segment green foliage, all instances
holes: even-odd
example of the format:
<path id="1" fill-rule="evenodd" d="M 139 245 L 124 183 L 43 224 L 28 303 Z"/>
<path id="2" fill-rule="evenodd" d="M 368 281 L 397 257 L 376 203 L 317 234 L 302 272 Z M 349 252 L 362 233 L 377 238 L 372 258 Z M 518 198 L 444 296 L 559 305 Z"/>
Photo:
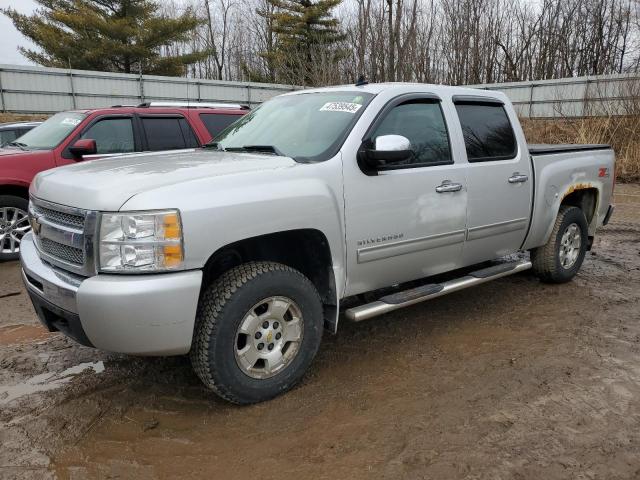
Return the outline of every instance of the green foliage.
<path id="1" fill-rule="evenodd" d="M 3 9 L 3 13 L 11 19 L 18 30 L 40 47 L 41 51 L 19 48 L 23 55 L 34 62 L 44 66 L 130 73 L 138 73 L 177 76 L 183 74 L 185 65 L 197 62 L 206 56 L 208 52 L 195 52 L 187 54 L 167 54 L 166 50 L 177 43 L 187 41 L 194 30 L 202 22 L 189 7 L 179 17 L 171 18 L 159 13 L 159 4 L 149 0 L 36 0 L 41 7 L 32 15 L 24 15 L 11 8 Z"/>
<path id="2" fill-rule="evenodd" d="M 257 11 L 258 14 L 270 20 L 271 29 L 277 39 L 273 50 L 260 54 L 275 71 L 278 80 L 293 83 L 314 84 L 317 77 L 314 73 L 319 64 L 333 64 L 345 56 L 346 52 L 339 48 L 338 44 L 346 38 L 341 31 L 339 21 L 332 16 L 332 10 L 340 4 L 343 0 L 267 0 L 274 7 L 272 12 Z"/>

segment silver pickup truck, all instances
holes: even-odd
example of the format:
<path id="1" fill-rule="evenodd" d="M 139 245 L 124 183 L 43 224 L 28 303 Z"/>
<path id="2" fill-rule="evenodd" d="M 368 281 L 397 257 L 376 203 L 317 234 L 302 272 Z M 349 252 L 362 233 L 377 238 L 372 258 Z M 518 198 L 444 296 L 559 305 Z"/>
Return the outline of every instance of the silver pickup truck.
<path id="1" fill-rule="evenodd" d="M 530 269 L 545 282 L 566 282 L 576 275 L 600 225 L 606 224 L 613 211 L 614 153 L 607 145 L 528 146 L 511 103 L 500 93 L 452 87 L 414 84 L 369 84 L 305 90 L 276 97 L 232 124 L 208 148 L 168 153 L 143 154 L 80 163 L 40 173 L 31 186 L 30 219 L 33 231 L 24 238 L 21 250 L 24 281 L 40 319 L 51 330 L 59 330 L 86 346 L 136 355 L 190 355 L 195 370 L 206 386 L 233 403 L 246 404 L 266 400 L 290 389 L 308 369 L 320 345 L 323 329 L 336 333 L 341 315 L 356 322 L 468 287 Z"/>

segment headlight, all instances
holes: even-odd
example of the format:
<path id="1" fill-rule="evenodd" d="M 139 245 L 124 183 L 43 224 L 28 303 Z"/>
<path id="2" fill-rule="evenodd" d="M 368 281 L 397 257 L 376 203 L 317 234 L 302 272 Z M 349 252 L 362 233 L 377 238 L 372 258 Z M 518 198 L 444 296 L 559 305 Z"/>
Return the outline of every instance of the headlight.
<path id="1" fill-rule="evenodd" d="M 182 230 L 180 216 L 177 210 L 153 212 L 105 213 L 101 214 L 99 242 L 99 269 L 103 272 L 120 272 L 127 273 L 178 270 L 182 268 L 184 260 Z"/>

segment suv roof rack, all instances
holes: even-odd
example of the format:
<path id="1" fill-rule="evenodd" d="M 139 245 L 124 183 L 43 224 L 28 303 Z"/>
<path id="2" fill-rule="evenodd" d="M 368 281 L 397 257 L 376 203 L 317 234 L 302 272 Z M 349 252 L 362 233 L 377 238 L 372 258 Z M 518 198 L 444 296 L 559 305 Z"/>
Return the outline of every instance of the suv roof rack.
<path id="1" fill-rule="evenodd" d="M 162 101 L 158 102 L 145 102 L 138 105 L 138 107 L 146 108 L 151 107 L 170 107 L 193 108 L 208 108 L 231 109 L 239 109 L 248 110 L 251 108 L 246 105 L 230 103 L 195 102 Z"/>

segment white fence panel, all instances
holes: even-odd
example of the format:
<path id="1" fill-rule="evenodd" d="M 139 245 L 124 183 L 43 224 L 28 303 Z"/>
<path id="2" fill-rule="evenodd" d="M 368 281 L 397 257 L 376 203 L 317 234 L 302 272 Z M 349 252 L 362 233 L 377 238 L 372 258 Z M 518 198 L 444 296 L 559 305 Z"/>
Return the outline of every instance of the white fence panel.
<path id="1" fill-rule="evenodd" d="M 133 105 L 148 101 L 195 101 L 240 103 L 254 106 L 276 95 L 297 89 L 293 86 L 244 82 L 235 82 L 74 70 L 25 66 L 0 65 L 0 110 L 21 113 L 51 113 L 74 108 L 82 109 L 118 105 Z M 477 85 L 472 87 L 503 91 L 511 100 L 518 114 L 523 117 L 540 118 L 568 116 L 572 117 L 610 114 L 617 115 L 628 114 L 632 103 L 637 111 L 640 106 L 640 75 L 622 74 L 549 80 Z"/>
<path id="2" fill-rule="evenodd" d="M 640 77 L 636 74 L 618 74 L 569 78 L 553 80 L 531 81 L 496 84 L 472 85 L 472 87 L 500 91 L 506 94 L 513 103 L 519 115 L 526 118 L 572 117 L 608 115 L 625 115 L 640 108 Z"/>
<path id="3" fill-rule="evenodd" d="M 101 72 L 24 66 L 0 65 L 0 110 L 19 113 L 54 113 L 62 110 L 94 108 L 115 105 L 133 105 L 150 101 L 198 101 L 240 103 L 254 106 L 276 95 L 300 88 L 293 86 L 244 82 L 234 82 Z"/>

